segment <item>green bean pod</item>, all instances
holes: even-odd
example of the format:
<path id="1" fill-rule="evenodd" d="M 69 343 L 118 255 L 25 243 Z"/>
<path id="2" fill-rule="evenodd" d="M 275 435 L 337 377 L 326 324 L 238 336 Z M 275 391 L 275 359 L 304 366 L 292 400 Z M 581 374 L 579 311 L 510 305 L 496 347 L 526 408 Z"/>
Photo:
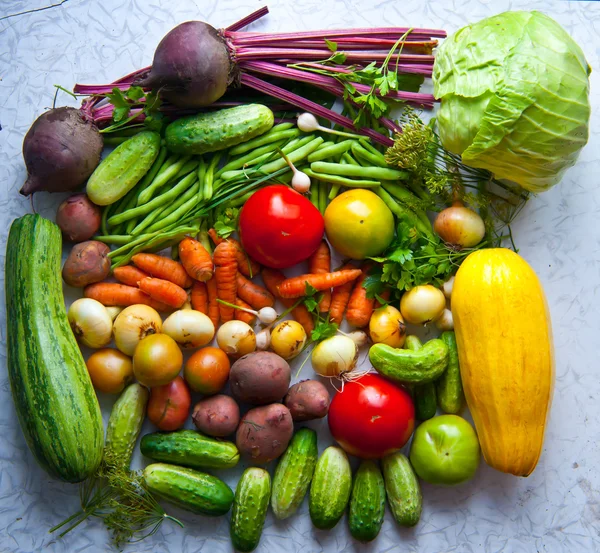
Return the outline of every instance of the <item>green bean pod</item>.
<path id="1" fill-rule="evenodd" d="M 353 140 L 345 140 L 336 144 L 332 142 L 323 144 L 314 152 L 308 156 L 308 162 L 314 162 L 332 158 L 339 156 L 350 150 L 353 144 L 359 141 Z"/>
<path id="2" fill-rule="evenodd" d="M 357 179 L 348 178 L 336 175 L 332 175 L 324 173 L 316 173 L 308 168 L 306 168 L 302 170 L 312 179 L 316 179 L 333 184 L 338 184 L 341 186 L 351 188 L 371 188 L 380 186 L 380 181 L 373 180 Z"/>
<path id="3" fill-rule="evenodd" d="M 296 128 L 290 128 L 292 125 L 288 123 L 284 123 L 274 127 L 267 133 L 249 141 L 238 145 L 234 147 L 229 151 L 230 155 L 235 156 L 240 155 L 265 145 L 282 140 L 287 140 L 300 136 L 300 130 Z M 291 126 L 284 129 L 280 128 L 286 125 L 290 125 Z"/>
<path id="4" fill-rule="evenodd" d="M 182 156 L 182 157 L 170 165 L 163 171 L 159 173 L 151 183 L 137 198 L 137 206 L 140 206 L 150 201 L 154 192 L 159 188 L 165 184 L 172 178 L 176 176 L 186 163 L 190 160 L 191 156 Z"/>
<path id="5" fill-rule="evenodd" d="M 345 164 L 326 162 L 313 162 L 311 165 L 311 170 L 317 173 L 325 173 L 347 177 L 355 177 L 371 179 L 386 180 L 399 180 L 408 178 L 409 173 L 405 171 L 401 171 L 393 169 L 378 167 L 365 167 Z"/>

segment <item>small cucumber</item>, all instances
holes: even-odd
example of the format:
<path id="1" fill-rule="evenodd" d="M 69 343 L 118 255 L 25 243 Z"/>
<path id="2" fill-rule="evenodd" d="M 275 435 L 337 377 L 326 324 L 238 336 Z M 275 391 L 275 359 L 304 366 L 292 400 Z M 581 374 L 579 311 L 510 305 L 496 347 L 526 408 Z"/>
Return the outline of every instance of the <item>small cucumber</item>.
<path id="1" fill-rule="evenodd" d="M 249 104 L 226 109 L 198 114 L 180 118 L 168 125 L 165 132 L 165 139 L 167 148 L 174 153 L 197 155 L 222 150 L 249 140 L 266 132 L 272 128 L 274 121 L 274 114 L 268 107 L 258 104 Z"/>
<path id="2" fill-rule="evenodd" d="M 273 489 L 271 499 L 271 505 L 275 516 L 279 519 L 284 519 L 292 515 L 301 504 L 310 484 L 318 457 L 317 436 L 314 430 L 307 428 L 301 428 L 293 437 L 290 444 L 281 458 L 275 470 L 273 481 Z"/>
<path id="3" fill-rule="evenodd" d="M 412 527 L 418 523 L 422 512 L 422 494 L 418 479 L 408 458 L 400 452 L 396 452 L 387 456 L 382 459 L 382 465 L 386 492 L 389 505 L 396 522 L 402 526 Z"/>
<path id="4" fill-rule="evenodd" d="M 362 461 L 355 476 L 351 495 L 349 513 L 349 527 L 351 535 L 356 539 L 363 542 L 373 541 L 379 533 L 383 523 L 385 511 L 385 497 L 386 499 L 384 480 L 381 472 L 376 463 L 372 461 Z"/>
<path id="5" fill-rule="evenodd" d="M 89 179 L 87 185 L 86 192 L 90 200 L 94 203 L 101 206 L 112 204 L 127 194 L 140 180 L 151 167 L 159 153 L 161 137 L 158 133 L 151 131 L 142 131 L 122 143 L 105 158 L 95 170 Z"/>
<path id="6" fill-rule="evenodd" d="M 271 493 L 271 482 L 269 474 L 264 468 L 250 467 L 244 471 L 237 485 L 232 511 L 230 525 L 230 532 L 232 543 L 235 549 L 244 553 L 253 551 L 258 545 L 266 517 Z"/>
<path id="7" fill-rule="evenodd" d="M 142 454 L 154 460 L 195 468 L 230 468 L 236 466 L 239 460 L 239 451 L 234 443 L 213 438 L 196 431 L 183 429 L 178 431 L 167 433 L 160 432 L 147 434 L 141 440 L 140 447 Z"/>
<path id="8" fill-rule="evenodd" d="M 309 511 L 311 519 L 315 527 L 325 530 L 332 529 L 342 517 L 349 500 L 352 486 L 352 474 L 350 464 L 346 454 L 340 447 L 330 446 L 323 452 L 316 465 L 310 489 L 309 502 Z"/>
<path id="9" fill-rule="evenodd" d="M 228 485 L 216 477 L 192 469 L 161 463 L 156 463 L 147 466 L 143 472 L 143 477 L 147 487 L 151 492 L 184 509 L 195 513 L 211 516 L 219 516 L 227 513 L 233 503 L 234 495 Z"/>
<path id="10" fill-rule="evenodd" d="M 434 383 L 425 383 L 427 384 L 415 385 L 413 388 L 413 398 L 415 405 L 415 415 L 418 420 L 427 420 L 435 416 L 437 409 L 436 389 Z M 416 351 L 422 348 L 422 343 L 418 337 L 412 335 L 407 337 L 405 344 L 405 349 L 409 350 Z"/>
<path id="11" fill-rule="evenodd" d="M 459 360 L 455 335 L 454 331 L 447 331 L 442 333 L 440 338 L 447 346 L 449 350 L 449 358 L 447 370 L 442 375 L 437 382 L 437 397 L 439 406 L 444 413 L 453 414 L 458 414 L 463 408 L 465 399 L 460 372 Z"/>
<path id="12" fill-rule="evenodd" d="M 144 421 L 149 394 L 148 389 L 134 382 L 125 389 L 114 404 L 108 421 L 104 457 L 109 462 L 129 468 L 133 451 Z"/>
<path id="13" fill-rule="evenodd" d="M 398 382 L 421 384 L 432 382 L 439 378 L 446 368 L 449 355 L 447 346 L 441 339 L 432 339 L 420 349 L 416 351 L 404 349 L 397 349 L 381 343 L 375 344 L 370 348 L 369 358 L 373 366 L 380 374 Z"/>

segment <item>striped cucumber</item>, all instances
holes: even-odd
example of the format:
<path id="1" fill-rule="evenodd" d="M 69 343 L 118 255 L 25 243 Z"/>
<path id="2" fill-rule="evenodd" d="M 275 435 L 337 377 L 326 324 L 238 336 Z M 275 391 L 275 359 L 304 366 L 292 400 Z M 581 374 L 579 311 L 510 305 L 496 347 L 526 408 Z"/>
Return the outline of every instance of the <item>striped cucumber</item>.
<path id="1" fill-rule="evenodd" d="M 61 230 L 54 223 L 38 215 L 28 214 L 14 221 L 10 229 L 7 245 L 5 272 L 5 285 L 7 312 L 7 367 L 15 407 L 27 444 L 40 465 L 52 476 L 68 482 L 79 482 L 93 474 L 101 461 L 104 439 L 101 411 L 84 360 L 68 322 L 62 291 L 61 274 Z"/>
<path id="2" fill-rule="evenodd" d="M 310 489 L 309 502 L 309 511 L 311 519 L 315 527 L 325 530 L 332 529 L 341 519 L 349 501 L 352 484 L 352 474 L 350 464 L 346 454 L 340 447 L 330 446 L 323 452 L 316 465 Z"/>
<path id="3" fill-rule="evenodd" d="M 271 482 L 269 474 L 264 468 L 250 467 L 244 471 L 237 485 L 232 511 L 230 525 L 230 533 L 233 545 L 236 550 L 245 553 L 253 551 L 258 545 L 266 517 L 271 493 Z"/>
<path id="4" fill-rule="evenodd" d="M 396 452 L 387 456 L 382 459 L 382 465 L 386 492 L 389 505 L 393 515 L 398 524 L 409 527 L 415 526 L 419 521 L 422 510 L 422 494 L 418 479 L 408 458 L 400 452 Z"/>
<path id="5" fill-rule="evenodd" d="M 302 428 L 294 435 L 289 446 L 281 458 L 275 470 L 273 481 L 273 489 L 271 499 L 271 505 L 275 516 L 279 519 L 284 519 L 292 515 L 299 507 L 307 491 L 311 481 L 317 460 L 318 453 L 316 432 L 308 428 Z"/>
<path id="6" fill-rule="evenodd" d="M 465 399 L 460 372 L 457 344 L 454 331 L 447 331 L 442 333 L 440 338 L 448 346 L 449 352 L 449 356 L 448 367 L 436 383 L 437 387 L 437 398 L 439 406 L 445 413 L 452 414 L 456 414 L 461 411 L 465 403 Z"/>
<path id="7" fill-rule="evenodd" d="M 107 427 L 105 451 L 104 456 L 105 460 L 114 465 L 119 465 L 129 468 L 133 451 L 144 420 L 149 396 L 148 389 L 137 383 L 133 383 L 124 390 L 115 403 L 112 408 Z"/>
<path id="8" fill-rule="evenodd" d="M 351 496 L 349 512 L 349 527 L 351 535 L 357 540 L 365 542 L 371 541 L 377 537 L 382 526 L 385 512 L 385 487 L 382 474 L 375 461 L 362 461 L 355 476 Z"/>

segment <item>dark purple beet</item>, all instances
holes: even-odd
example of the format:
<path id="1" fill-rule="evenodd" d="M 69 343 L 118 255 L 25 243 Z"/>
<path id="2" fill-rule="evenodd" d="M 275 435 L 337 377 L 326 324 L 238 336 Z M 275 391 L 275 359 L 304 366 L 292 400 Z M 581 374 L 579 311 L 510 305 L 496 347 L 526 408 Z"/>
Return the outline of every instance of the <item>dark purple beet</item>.
<path id="1" fill-rule="evenodd" d="M 160 90 L 163 97 L 176 106 L 184 108 L 195 108 L 209 105 L 216 101 L 224 94 L 231 79 L 231 64 L 227 46 L 215 28 L 203 22 L 197 21 L 189 21 L 176 26 L 163 38 L 156 49 L 151 70 L 147 77 L 135 83 L 141 86 Z"/>
<path id="2" fill-rule="evenodd" d="M 23 154 L 29 177 L 19 192 L 26 196 L 38 191 L 59 192 L 71 191 L 81 186 L 92 173 L 99 163 L 104 141 L 96 126 L 91 122 L 85 120 L 79 110 L 71 107 L 60 107 L 48 111 L 39 116 L 26 134 L 23 144 Z"/>

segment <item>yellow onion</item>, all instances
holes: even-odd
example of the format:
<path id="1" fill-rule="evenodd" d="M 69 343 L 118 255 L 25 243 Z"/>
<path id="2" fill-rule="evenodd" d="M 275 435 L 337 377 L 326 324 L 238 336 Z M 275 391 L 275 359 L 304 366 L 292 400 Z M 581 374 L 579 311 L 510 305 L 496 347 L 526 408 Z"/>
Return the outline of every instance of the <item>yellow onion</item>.
<path id="1" fill-rule="evenodd" d="M 356 344 L 350 337 L 339 334 L 326 339 L 317 344 L 312 353 L 311 360 L 314 371 L 321 376 L 342 378 L 345 374 L 351 372 L 356 366 L 358 358 L 358 348 Z"/>
<path id="2" fill-rule="evenodd" d="M 375 310 L 372 315 L 369 324 L 369 330 L 371 338 L 374 343 L 382 343 L 390 346 L 394 348 L 401 348 L 404 344 L 406 336 L 406 326 L 403 318 L 399 310 L 390 305 L 385 305 Z"/>
<path id="3" fill-rule="evenodd" d="M 68 311 L 68 320 L 75 336 L 80 343 L 91 348 L 100 348 L 105 346 L 111 341 L 113 324 L 110 314 L 100 302 L 90 298 L 81 298 L 72 303 Z"/>
<path id="4" fill-rule="evenodd" d="M 114 321 L 119 314 L 123 311 L 123 307 L 115 306 L 107 306 L 106 309 L 111 317 L 111 320 Z"/>
<path id="5" fill-rule="evenodd" d="M 413 324 L 426 324 L 438 318 L 442 313 L 446 306 L 446 299 L 442 291 L 431 285 L 421 285 L 413 288 L 403 294 L 400 304 L 400 309 L 402 316 L 406 322 Z"/>
<path id="6" fill-rule="evenodd" d="M 164 322 L 162 326 L 162 332 L 172 338 L 183 348 L 196 348 L 207 344 L 213 339 L 215 332 L 214 325 L 208 316 L 196 310 L 181 309 L 171 314 Z"/>
<path id="7" fill-rule="evenodd" d="M 460 202 L 456 202 L 450 207 L 445 209 L 439 213 L 434 223 L 434 231 L 447 243 L 459 248 L 468 248 L 477 245 L 485 237 L 485 225 L 482 218 L 474 211 L 466 207 Z"/>
<path id="8" fill-rule="evenodd" d="M 162 329 L 162 319 L 156 310 L 149 306 L 141 304 L 126 307 L 117 317 L 114 323 L 113 331 L 116 346 L 122 352 L 132 357 L 136 347 L 141 340 L 150 335 L 160 333 Z"/>
<path id="9" fill-rule="evenodd" d="M 238 358 L 242 356 L 255 351 L 256 347 L 256 336 L 252 328 L 245 322 L 236 320 L 232 320 L 221 325 L 217 332 L 216 337 L 218 346 L 228 355 L 234 358 Z"/>
<path id="10" fill-rule="evenodd" d="M 287 320 L 279 323 L 271 332 L 271 350 L 284 359 L 289 360 L 297 356 L 302 350 L 307 340 L 307 336 L 303 327 L 297 321 L 291 320 Z"/>
<path id="11" fill-rule="evenodd" d="M 446 308 L 438 318 L 436 319 L 435 324 L 438 329 L 442 331 L 449 331 L 454 329 L 453 317 L 452 313 L 450 309 Z"/>

